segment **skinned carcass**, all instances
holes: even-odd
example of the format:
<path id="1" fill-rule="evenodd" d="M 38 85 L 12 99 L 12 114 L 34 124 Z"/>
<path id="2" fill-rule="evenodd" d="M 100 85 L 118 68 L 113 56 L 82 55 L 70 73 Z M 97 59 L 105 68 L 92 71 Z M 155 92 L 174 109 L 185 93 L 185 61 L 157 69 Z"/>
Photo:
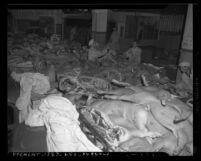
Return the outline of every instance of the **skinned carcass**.
<path id="1" fill-rule="evenodd" d="M 99 73 L 96 74 L 97 77 L 106 78 L 104 79 L 110 80 L 114 79 L 117 80 L 122 81 L 123 77 L 122 79 L 122 75 L 117 69 L 113 68 L 107 68 L 105 69 Z"/>
<path id="2" fill-rule="evenodd" d="M 98 109 L 102 115 L 106 118 L 107 122 L 112 123 L 120 127 L 124 126 L 131 137 L 134 132 L 128 132 L 129 128 L 133 128 L 134 131 L 139 130 L 139 125 L 136 129 L 132 126 L 136 126 L 136 122 L 131 123 L 129 127 L 128 127 L 129 123 L 128 118 L 140 118 L 138 123 L 145 126 L 150 130 L 156 134 L 161 134 L 160 141 L 153 140 L 148 137 L 148 142 L 152 143 L 156 151 L 165 151 L 171 155 L 179 155 L 181 151 L 187 148 L 191 155 L 193 154 L 192 142 L 193 138 L 192 133 L 192 124 L 187 119 L 190 114 L 192 117 L 192 111 L 190 111 L 186 105 L 181 103 L 182 102 L 175 98 L 170 98 L 166 100 L 166 106 L 163 106 L 158 97 L 162 94 L 156 93 L 157 90 L 150 87 L 146 87 L 145 89 L 138 87 L 132 87 L 136 89 L 135 90 L 127 88 L 109 92 L 105 92 L 107 93 L 106 99 L 116 99 L 125 101 L 129 101 L 134 109 L 128 107 L 128 102 L 124 102 L 123 101 L 124 105 L 120 105 L 118 101 L 111 103 L 110 100 L 105 101 L 105 100 L 102 101 L 95 106 L 90 107 L 93 109 Z M 141 107 L 142 111 L 135 115 L 131 112 L 136 110 L 136 106 Z M 124 115 L 127 113 L 122 111 L 126 111 L 131 115 Z M 128 138 L 123 141 L 128 141 L 130 137 L 126 137 Z M 179 119 L 178 120 L 174 122 L 175 118 Z M 143 124 L 143 119 L 146 123 Z M 148 108 L 145 108 L 147 104 Z M 187 118 L 181 118 L 185 116 Z M 123 143 L 124 146 L 127 145 Z"/>
<path id="3" fill-rule="evenodd" d="M 174 133 L 176 136 L 176 132 L 174 130 L 174 123 L 177 122 L 187 119 L 190 119 L 192 115 L 192 110 L 188 106 L 177 99 L 176 98 L 172 98 L 172 95 L 168 92 L 164 90 L 158 89 L 154 87 L 136 87 L 132 86 L 134 87 L 129 87 L 130 89 L 122 89 L 114 91 L 113 92 L 114 95 L 107 95 L 106 94 L 105 98 L 122 100 L 127 101 L 134 102 L 134 103 L 151 105 L 152 103 L 157 104 L 156 106 L 152 106 L 151 111 L 156 113 L 154 114 L 158 115 L 156 114 L 171 113 L 167 111 L 170 111 L 175 110 L 169 118 L 168 116 L 166 122 L 167 120 L 166 126 L 168 126 Z M 132 93 L 132 89 L 133 90 L 133 94 L 126 94 L 125 95 L 126 91 L 127 90 Z M 119 93 L 116 96 L 115 93 Z M 112 92 L 108 93 L 112 94 Z M 172 121 L 173 118 L 173 123 Z M 170 123 L 171 125 L 168 124 Z"/>
<path id="4" fill-rule="evenodd" d="M 75 100 L 76 98 L 76 97 L 81 98 L 82 95 L 84 95 L 88 97 L 87 102 L 87 104 L 89 104 L 93 101 L 93 97 L 97 95 L 97 91 L 100 90 L 107 91 L 112 88 L 109 82 L 103 79 L 95 77 L 85 76 L 79 76 L 79 73 L 78 75 L 70 76 L 71 75 L 65 76 L 61 76 L 59 79 L 59 89 L 65 93 L 69 93 L 67 94 L 72 96 L 69 97 L 71 97 L 70 100 Z M 74 97 L 75 96 L 75 99 Z"/>
<path id="5" fill-rule="evenodd" d="M 60 78 L 59 84 L 59 88 L 61 91 L 65 91 L 69 92 L 72 91 L 76 91 L 80 89 L 88 91 L 95 91 L 99 89 L 102 90 L 108 90 L 112 87 L 110 87 L 110 83 L 103 79 L 95 77 L 85 76 L 64 76 Z"/>
<path id="6" fill-rule="evenodd" d="M 186 120 L 176 125 L 179 141 L 178 140 L 175 136 L 170 133 L 168 133 L 161 137 L 157 139 L 154 143 L 154 149 L 157 151 L 166 151 L 171 155 L 181 155 L 179 156 L 193 155 L 193 126 Z"/>
<path id="7" fill-rule="evenodd" d="M 91 111 L 91 116 L 94 120 L 96 127 L 105 138 L 107 141 L 114 149 L 118 147 L 122 148 L 126 151 L 143 151 L 143 148 L 150 152 L 155 151 L 155 152 L 160 151 L 164 151 L 171 155 L 178 155 L 182 150 L 186 148 L 190 149 L 192 155 L 192 125 L 190 125 L 188 121 L 182 122 L 177 125 L 178 135 L 180 138 L 180 142 L 177 146 L 177 138 L 172 133 L 172 132 L 163 126 L 153 117 L 151 112 L 146 112 L 146 107 L 137 105 L 132 103 L 117 101 L 102 100 L 94 103 L 90 105 L 89 109 L 87 109 Z M 134 146 L 139 146 L 140 141 L 141 148 L 139 149 Z M 132 145 L 132 149 L 128 148 Z M 147 138 L 145 139 L 142 141 L 143 138 Z"/>
<path id="8" fill-rule="evenodd" d="M 114 126 L 121 127 L 124 132 L 124 135 L 119 136 L 119 143 L 123 142 L 128 139 L 132 136 L 145 137 L 155 137 L 160 136 L 160 134 L 149 131 L 148 130 L 145 126 L 147 117 L 148 114 L 146 110 L 146 106 L 139 105 L 131 103 L 119 101 L 115 101 L 105 100 L 103 101 L 98 101 L 94 103 L 93 103 L 87 108 L 89 109 L 93 112 L 99 113 L 111 127 Z M 136 128 L 137 129 L 134 129 L 133 124 L 134 122 Z"/>
<path id="9" fill-rule="evenodd" d="M 147 113 L 146 108 L 146 107 L 139 105 L 141 106 L 139 106 L 135 104 L 126 102 L 118 101 L 103 100 L 99 100 L 99 101 L 93 103 L 85 109 L 83 109 L 83 114 L 89 116 L 86 118 L 92 121 L 89 121 L 99 133 L 103 136 L 107 143 L 111 147 L 116 151 L 130 151 L 126 143 L 128 140 L 136 138 L 138 141 L 137 140 L 137 144 L 139 140 L 137 138 L 146 138 L 146 139 L 142 141 L 146 143 L 146 145 L 145 146 L 141 145 L 147 150 L 145 151 L 153 151 L 153 147 L 151 143 L 151 138 L 155 138 L 160 136 L 162 135 L 158 132 L 153 132 L 149 130 L 146 128 L 148 111 Z M 130 146 L 133 143 L 129 142 Z M 135 148 L 133 148 L 138 151 L 140 150 Z"/>
<path id="10" fill-rule="evenodd" d="M 169 93 L 168 91 L 164 90 L 154 87 L 148 86 L 146 87 L 130 86 L 129 87 L 115 90 L 113 91 L 105 92 L 99 91 L 100 94 L 105 94 L 104 98 L 122 100 L 136 103 L 141 104 L 149 104 L 153 102 L 159 104 L 159 107 L 161 104 L 161 107 L 171 107 L 175 109 L 180 114 L 180 118 L 179 116 L 175 116 L 176 121 L 178 121 L 187 118 L 192 115 L 192 109 L 191 109 L 184 103 L 178 99 L 174 96 Z"/>

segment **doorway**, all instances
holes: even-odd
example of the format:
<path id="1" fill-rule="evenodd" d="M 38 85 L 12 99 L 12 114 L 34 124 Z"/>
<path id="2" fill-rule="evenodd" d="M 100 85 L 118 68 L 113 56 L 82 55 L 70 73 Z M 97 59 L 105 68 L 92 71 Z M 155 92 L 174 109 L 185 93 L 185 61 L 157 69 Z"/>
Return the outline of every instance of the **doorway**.
<path id="1" fill-rule="evenodd" d="M 116 23 L 112 21 L 109 21 L 107 25 L 107 31 L 106 42 L 108 42 L 111 35 L 113 31 L 113 29 L 116 25 Z"/>
<path id="2" fill-rule="evenodd" d="M 91 27 L 92 23 L 91 19 L 79 19 L 65 18 L 64 21 L 64 39 L 68 39 L 69 41 L 70 37 L 70 32 L 73 27 L 76 27 L 76 32 L 74 38 L 75 36 L 74 40 L 80 43 L 82 44 L 80 45 L 87 45 L 89 40 L 90 40 L 91 36 Z"/>

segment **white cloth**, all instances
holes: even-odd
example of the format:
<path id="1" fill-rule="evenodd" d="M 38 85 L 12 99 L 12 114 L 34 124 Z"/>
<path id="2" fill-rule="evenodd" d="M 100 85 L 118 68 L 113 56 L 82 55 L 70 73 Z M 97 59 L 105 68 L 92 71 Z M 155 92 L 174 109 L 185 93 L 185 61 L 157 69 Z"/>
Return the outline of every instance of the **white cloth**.
<path id="1" fill-rule="evenodd" d="M 28 117 L 26 117 L 25 122 L 26 125 L 33 127 L 44 126 L 43 118 L 42 117 L 41 112 L 37 109 L 33 109 L 35 110 L 31 110 L 28 115 Z"/>
<path id="2" fill-rule="evenodd" d="M 30 107 L 31 95 L 32 90 L 35 93 L 39 94 L 43 94 L 47 92 L 50 88 L 49 78 L 39 73 L 28 73 L 18 74 L 14 72 L 11 75 L 13 78 L 15 80 L 19 82 L 20 82 L 20 95 L 17 100 L 16 103 L 16 107 L 20 110 L 19 115 L 19 121 L 20 123 L 24 121 L 30 111 Z"/>
<path id="3" fill-rule="evenodd" d="M 80 124 L 78 120 L 79 115 L 74 105 L 67 99 L 63 97 L 59 96 L 49 96 L 47 97 L 41 101 L 41 105 L 39 106 L 39 110 L 34 111 L 34 113 L 30 113 L 28 119 L 26 120 L 26 124 L 30 126 L 40 126 L 44 124 L 46 126 L 47 132 L 47 136 L 46 136 L 48 151 L 51 152 L 90 152 L 101 152 L 101 150 L 91 143 L 80 129 L 79 124 Z"/>

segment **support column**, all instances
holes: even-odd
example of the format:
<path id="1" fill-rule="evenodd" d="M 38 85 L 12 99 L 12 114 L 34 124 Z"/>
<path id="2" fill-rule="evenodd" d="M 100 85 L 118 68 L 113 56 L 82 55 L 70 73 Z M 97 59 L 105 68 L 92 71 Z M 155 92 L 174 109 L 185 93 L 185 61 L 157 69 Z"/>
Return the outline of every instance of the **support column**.
<path id="1" fill-rule="evenodd" d="M 180 54 L 179 63 L 185 61 L 185 62 L 189 62 L 193 68 L 193 4 L 188 4 L 188 8 L 187 12 L 186 21 L 185 25 L 183 38 L 182 43 L 182 47 L 180 52 L 181 52 Z M 177 75 L 176 81 L 179 81 L 181 76 L 180 70 L 179 72 L 178 70 Z"/>
<path id="2" fill-rule="evenodd" d="M 100 45 L 104 45 L 106 42 L 107 25 L 108 15 L 108 10 L 106 9 L 95 9 L 97 10 L 92 10 L 92 38 L 94 38 L 94 40 L 98 42 Z"/>

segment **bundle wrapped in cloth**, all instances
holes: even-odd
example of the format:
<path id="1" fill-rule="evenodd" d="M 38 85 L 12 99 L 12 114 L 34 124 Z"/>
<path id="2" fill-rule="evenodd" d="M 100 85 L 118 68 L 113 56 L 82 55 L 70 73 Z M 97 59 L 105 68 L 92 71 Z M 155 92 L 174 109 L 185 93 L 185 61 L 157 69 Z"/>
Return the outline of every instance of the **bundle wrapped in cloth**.
<path id="1" fill-rule="evenodd" d="M 19 74 L 15 72 L 12 72 L 11 76 L 15 81 L 20 82 L 20 95 L 17 100 L 16 103 L 16 107 L 20 110 L 19 115 L 19 121 L 20 123 L 24 121 L 28 114 L 31 110 L 30 106 L 31 98 L 31 94 L 32 92 L 36 94 L 44 94 L 48 91 L 50 90 L 50 86 L 49 79 L 48 77 L 42 74 L 38 73 L 25 73 Z"/>
<path id="2" fill-rule="evenodd" d="M 42 100 L 41 99 L 41 103 L 38 108 L 30 113 L 25 122 L 26 125 L 34 127 L 35 126 L 41 126 L 45 125 L 45 126 L 47 130 L 47 134 L 46 138 L 48 150 L 50 152 L 91 152 L 101 152 L 101 150 L 91 143 L 84 134 L 81 130 L 79 125 L 80 123 L 78 120 L 79 114 L 76 110 L 75 106 L 67 99 L 63 97 L 59 96 L 51 95 Z"/>

